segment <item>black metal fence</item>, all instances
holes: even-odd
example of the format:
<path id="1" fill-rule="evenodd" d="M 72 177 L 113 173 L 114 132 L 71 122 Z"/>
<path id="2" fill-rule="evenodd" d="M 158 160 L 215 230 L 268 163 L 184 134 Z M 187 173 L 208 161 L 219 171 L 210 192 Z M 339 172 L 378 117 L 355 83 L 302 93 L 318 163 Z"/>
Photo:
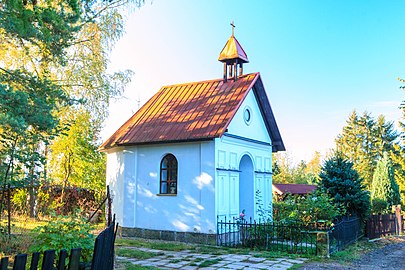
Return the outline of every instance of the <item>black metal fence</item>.
<path id="1" fill-rule="evenodd" d="M 217 220 L 217 245 L 221 246 L 258 248 L 267 250 L 289 252 L 287 253 L 301 254 L 322 255 L 326 256 L 337 251 L 341 250 L 349 244 L 354 242 L 363 236 L 363 228 L 361 220 L 357 217 L 344 217 L 337 222 L 333 227 L 328 227 L 316 225 L 310 226 L 305 226 L 301 224 L 291 223 L 290 224 L 275 222 L 261 222 L 242 220 Z"/>
<path id="2" fill-rule="evenodd" d="M 355 216 L 348 216 L 340 219 L 330 228 L 329 233 L 329 255 L 337 251 L 342 250 L 348 245 L 353 243 L 360 239 L 360 238 L 364 236 L 364 224 L 361 219 Z"/>
<path id="3" fill-rule="evenodd" d="M 271 222 L 260 222 L 243 220 L 241 221 L 229 220 L 217 221 L 217 245 L 221 246 L 242 247 L 255 247 L 269 250 L 300 254 L 317 254 L 317 244 L 316 237 L 317 235 L 315 230 L 302 226 L 290 224 L 286 224 Z"/>
<path id="4" fill-rule="evenodd" d="M 112 270 L 114 265 L 114 245 L 118 228 L 118 224 L 115 224 L 115 216 L 114 214 L 113 222 L 103 231 L 97 236 L 95 243 L 91 269 L 100 270 Z"/>

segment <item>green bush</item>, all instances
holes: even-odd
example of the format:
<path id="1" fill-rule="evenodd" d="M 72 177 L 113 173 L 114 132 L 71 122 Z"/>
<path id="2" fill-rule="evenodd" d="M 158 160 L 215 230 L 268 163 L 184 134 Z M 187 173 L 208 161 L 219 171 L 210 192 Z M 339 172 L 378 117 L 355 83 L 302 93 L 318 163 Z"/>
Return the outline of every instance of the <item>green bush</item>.
<path id="1" fill-rule="evenodd" d="M 27 210 L 29 209 L 27 197 L 28 197 L 28 194 L 26 189 L 17 189 L 14 194 L 11 200 L 12 204 L 14 207 L 14 211 L 15 211 L 19 214 L 23 215 L 27 214 Z"/>
<path id="2" fill-rule="evenodd" d="M 373 214 L 386 214 L 391 212 L 387 209 L 389 209 L 389 205 L 387 201 L 383 199 L 377 198 L 373 199 L 372 199 L 371 203 L 372 211 Z"/>
<path id="3" fill-rule="evenodd" d="M 289 224 L 294 223 L 294 224 L 307 226 L 316 225 L 320 222 L 326 225 L 331 225 L 334 219 L 344 213 L 333 204 L 331 199 L 327 195 L 320 192 L 314 192 L 305 197 L 297 197 L 289 196 L 283 201 L 275 202 L 273 203 L 274 221 Z"/>
<path id="4" fill-rule="evenodd" d="M 92 257 L 95 239 L 93 234 L 90 233 L 92 226 L 85 220 L 78 217 L 74 218 L 68 217 L 60 217 L 55 220 L 50 222 L 46 225 L 38 227 L 33 230 L 39 234 L 34 239 L 34 245 L 30 247 L 30 252 L 41 252 L 54 249 L 58 252 L 63 249 L 66 249 L 70 254 L 70 250 L 74 248 L 82 248 L 82 259 L 86 262 L 90 261 Z"/>
<path id="5" fill-rule="evenodd" d="M 391 205 L 397 205 L 401 203 L 399 187 L 395 179 L 394 170 L 392 162 L 386 152 L 383 158 L 377 162 L 377 166 L 374 173 L 373 178 L 371 189 L 371 201 L 372 211 L 374 214 L 379 213 L 391 213 Z"/>
<path id="6" fill-rule="evenodd" d="M 320 189 L 332 199 L 334 205 L 335 205 L 341 209 L 345 209 L 347 215 L 356 215 L 363 220 L 366 220 L 369 214 L 370 206 L 370 195 L 363 184 L 359 174 L 354 168 L 352 162 L 344 158 L 342 153 L 336 152 L 328 159 L 325 162 L 321 169 L 320 176 Z"/>

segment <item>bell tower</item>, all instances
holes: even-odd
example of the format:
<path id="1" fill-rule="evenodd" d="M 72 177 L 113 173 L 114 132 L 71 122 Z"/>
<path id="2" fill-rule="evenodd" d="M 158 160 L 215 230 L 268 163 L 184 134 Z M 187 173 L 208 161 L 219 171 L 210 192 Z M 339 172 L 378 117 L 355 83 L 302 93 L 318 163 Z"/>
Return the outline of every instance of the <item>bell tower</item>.
<path id="1" fill-rule="evenodd" d="M 233 21 L 230 25 L 232 26 L 232 34 L 225 45 L 220 54 L 218 60 L 219 61 L 224 63 L 224 73 L 223 78 L 225 83 L 229 79 L 233 79 L 235 82 L 239 76 L 243 75 L 243 64 L 249 62 L 248 58 L 245 52 L 240 44 L 234 35 L 234 30 L 235 26 Z"/>

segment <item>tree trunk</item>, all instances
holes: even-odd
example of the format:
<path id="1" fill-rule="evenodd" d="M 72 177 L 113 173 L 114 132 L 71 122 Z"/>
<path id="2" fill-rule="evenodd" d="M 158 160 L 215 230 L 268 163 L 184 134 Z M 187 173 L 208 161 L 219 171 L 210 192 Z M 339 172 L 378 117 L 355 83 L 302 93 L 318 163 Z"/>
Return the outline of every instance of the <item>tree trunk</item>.
<path id="1" fill-rule="evenodd" d="M 11 191 L 10 191 L 11 189 L 9 184 L 8 189 L 7 203 L 8 207 L 7 206 L 8 210 L 7 210 L 8 212 L 8 235 L 10 239 L 11 235 Z"/>
<path id="2" fill-rule="evenodd" d="M 35 169 L 33 165 L 32 165 L 30 169 L 30 176 L 31 176 L 29 188 L 29 215 L 31 218 L 35 218 L 36 216 L 35 205 L 36 201 L 35 186 L 35 182 L 34 171 Z"/>
<path id="3" fill-rule="evenodd" d="M 64 165 L 65 173 L 61 195 L 61 203 L 65 202 L 64 201 L 65 191 L 70 175 L 71 171 L 71 155 L 69 152 L 69 154 L 66 161 Z"/>

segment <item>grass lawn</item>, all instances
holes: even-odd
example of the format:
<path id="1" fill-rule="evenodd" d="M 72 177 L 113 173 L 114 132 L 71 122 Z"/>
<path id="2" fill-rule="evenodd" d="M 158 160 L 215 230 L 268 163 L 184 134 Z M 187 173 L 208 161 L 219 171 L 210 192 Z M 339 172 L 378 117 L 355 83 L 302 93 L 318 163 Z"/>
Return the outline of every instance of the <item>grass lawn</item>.
<path id="1" fill-rule="evenodd" d="M 143 260 L 148 259 L 157 256 L 164 255 L 164 253 L 162 252 L 148 252 L 134 249 L 126 248 L 118 248 L 116 251 L 116 255 L 119 256 L 138 259 L 141 260 Z"/>
<path id="2" fill-rule="evenodd" d="M 290 254 L 286 252 L 278 251 L 270 251 L 258 250 L 246 248 L 237 248 L 218 246 L 195 244 L 190 244 L 178 242 L 169 242 L 165 241 L 144 239 L 136 238 L 117 238 L 115 243 L 117 247 L 124 247 L 124 246 L 148 248 L 153 249 L 167 251 L 178 251 L 189 250 L 196 253 L 205 254 L 216 255 L 233 254 L 237 254 L 244 255 L 253 253 L 255 257 L 271 258 L 288 257 L 292 258 L 303 257 L 311 257 L 304 254 Z"/>
<path id="3" fill-rule="evenodd" d="M 11 220 L 11 236 L 4 234 L 0 235 L 0 257 L 5 256 L 12 256 L 18 253 L 24 253 L 28 252 L 29 247 L 32 245 L 35 234 L 32 230 L 38 226 L 42 226 L 48 223 L 50 221 L 39 221 L 35 219 L 31 218 L 23 217 L 13 217 Z M 8 231 L 7 224 L 7 219 L 3 217 L 0 222 L 0 228 L 6 232 Z"/>
<path id="4" fill-rule="evenodd" d="M 147 248 L 159 250 L 174 251 L 176 251 L 189 250 L 193 248 L 193 245 L 184 243 L 174 242 L 155 241 L 143 239 L 131 238 L 118 238 L 117 236 L 116 240 L 115 245 L 119 247 L 122 246 L 130 246 Z"/>
<path id="5" fill-rule="evenodd" d="M 117 265 L 116 264 L 115 269 L 120 270 L 124 269 L 129 270 L 158 270 L 160 269 L 155 267 L 143 266 L 135 265 L 130 262 L 124 262 Z"/>
<path id="6" fill-rule="evenodd" d="M 382 247 L 385 245 L 384 242 L 379 241 L 371 242 L 367 241 L 369 240 L 361 240 L 347 247 L 345 250 L 337 252 L 331 255 L 330 260 L 336 261 L 343 264 L 346 264 L 354 260 L 358 259 L 363 255 L 371 251 Z"/>
<path id="7" fill-rule="evenodd" d="M 116 254 L 119 256 L 128 258 L 128 260 L 120 260 L 117 266 L 117 269 L 156 269 L 158 268 L 144 267 L 132 264 L 129 259 L 143 260 L 157 256 L 164 255 L 165 251 L 172 251 L 177 252 L 185 250 L 188 250 L 194 253 L 213 255 L 239 254 L 240 255 L 253 254 L 254 257 L 260 257 L 270 260 L 274 258 L 287 257 L 291 258 L 304 257 L 308 257 L 301 254 L 289 254 L 285 252 L 276 252 L 259 250 L 255 250 L 247 248 L 241 248 L 221 247 L 208 245 L 192 244 L 154 240 L 135 238 L 116 238 Z M 208 258 L 210 259 L 195 258 L 191 256 L 181 260 L 178 259 L 173 256 L 166 256 L 169 257 L 173 257 L 168 263 L 176 263 L 182 261 L 188 261 L 190 266 L 201 268 L 209 267 L 220 262 L 222 258 Z M 135 249 L 131 249 L 130 247 L 155 249 L 162 251 L 157 253 L 148 251 L 143 251 Z"/>

